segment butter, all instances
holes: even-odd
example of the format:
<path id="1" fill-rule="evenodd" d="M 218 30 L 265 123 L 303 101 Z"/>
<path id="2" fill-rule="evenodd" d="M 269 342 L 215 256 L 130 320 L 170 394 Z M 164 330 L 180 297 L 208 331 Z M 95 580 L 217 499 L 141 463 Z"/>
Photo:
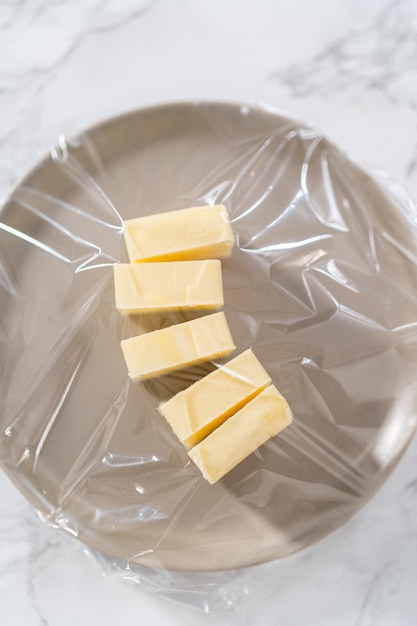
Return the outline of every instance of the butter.
<path id="1" fill-rule="evenodd" d="M 292 422 L 292 413 L 286 401 L 275 387 L 271 385 L 247 404 L 188 452 L 190 457 L 198 467 L 207 481 L 212 484 L 221 478 L 236 466 L 267 440 L 277 434 Z"/>
<path id="2" fill-rule="evenodd" d="M 119 263 L 114 265 L 114 282 L 116 307 L 122 314 L 133 314 L 151 312 L 160 312 L 172 310 L 198 309 L 205 310 L 220 308 L 223 304 L 223 297 L 221 263 L 217 258 L 209 260 L 123 264 Z"/>
<path id="3" fill-rule="evenodd" d="M 130 261 L 135 262 L 189 260 L 216 258 L 224 258 L 230 256 L 234 242 L 233 233 L 226 208 L 222 205 L 194 207 L 131 219 L 125 221 L 124 238 Z"/>
<path id="4" fill-rule="evenodd" d="M 218 312 L 186 322 L 173 325 L 167 328 L 157 330 L 121 341 L 122 350 L 127 365 L 130 378 L 135 381 L 147 379 L 158 376 L 202 362 L 228 355 L 235 348 L 224 313 Z"/>
<path id="5" fill-rule="evenodd" d="M 158 407 L 184 446 L 189 449 L 198 443 L 240 408 L 271 383 L 270 377 L 250 348 L 213 372 L 212 372 Z"/>

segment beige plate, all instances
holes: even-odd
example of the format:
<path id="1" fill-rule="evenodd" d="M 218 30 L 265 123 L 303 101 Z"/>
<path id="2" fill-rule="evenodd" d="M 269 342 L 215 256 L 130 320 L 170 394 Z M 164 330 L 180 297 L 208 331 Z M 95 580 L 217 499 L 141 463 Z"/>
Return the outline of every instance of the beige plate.
<path id="1" fill-rule="evenodd" d="M 103 552 L 131 562 L 173 569 L 207 570 L 235 568 L 279 558 L 313 542 L 344 522 L 376 491 L 397 461 L 416 428 L 417 298 L 417 256 L 416 213 L 404 195 L 394 197 L 315 130 L 269 110 L 225 104 L 188 103 L 139 110 L 101 124 L 61 144 L 28 175 L 1 209 L 0 237 L 1 371 L 0 453 L 3 467 L 28 498 L 48 519 Z M 226 203 L 237 239 L 233 256 L 223 264 L 226 315 L 239 352 L 251 346 L 293 408 L 295 424 L 249 457 L 213 487 L 205 482 L 157 411 L 157 404 L 210 370 L 211 364 L 140 385 L 129 382 L 119 344 L 121 338 L 185 318 L 179 314 L 127 320 L 114 311 L 111 263 L 125 259 L 121 219 L 215 201 Z"/>

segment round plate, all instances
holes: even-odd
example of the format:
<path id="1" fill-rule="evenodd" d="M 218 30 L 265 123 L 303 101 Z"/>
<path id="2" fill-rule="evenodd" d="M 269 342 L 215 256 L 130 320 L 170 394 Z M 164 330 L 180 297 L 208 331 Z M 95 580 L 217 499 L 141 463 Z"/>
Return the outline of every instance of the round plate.
<path id="1" fill-rule="evenodd" d="M 112 119 L 59 144 L 24 180 L 1 209 L 0 239 L 1 357 L 1 461 L 8 474 L 48 520 L 105 553 L 126 561 L 164 569 L 215 570 L 241 567 L 282 557 L 319 539 L 349 518 L 378 488 L 401 455 L 417 426 L 417 242 L 416 213 L 404 194 L 395 196 L 312 128 L 270 110 L 215 103 L 189 103 L 147 108 Z M 236 240 L 233 256 L 223 263 L 226 317 L 239 352 L 251 347 L 293 409 L 294 423 L 280 435 L 268 442 L 212 487 L 204 480 L 156 408 L 159 403 L 214 368 L 210 363 L 142 384 L 129 382 L 119 342 L 127 336 L 185 319 L 181 314 L 124 319 L 114 307 L 112 263 L 127 259 L 122 237 L 123 219 L 202 204 L 223 202 L 229 210 Z"/>

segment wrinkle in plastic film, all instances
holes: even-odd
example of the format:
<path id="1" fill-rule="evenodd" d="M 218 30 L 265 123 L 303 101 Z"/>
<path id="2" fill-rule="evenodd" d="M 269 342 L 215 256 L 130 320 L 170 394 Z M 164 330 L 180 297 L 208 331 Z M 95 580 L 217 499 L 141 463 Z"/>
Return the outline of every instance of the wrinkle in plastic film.
<path id="1" fill-rule="evenodd" d="M 1 462 L 48 523 L 80 539 L 106 570 L 113 571 L 164 597 L 204 609 L 235 606 L 256 581 L 245 567 L 282 557 L 322 537 L 351 516 L 376 490 L 398 459 L 416 428 L 417 294 L 417 210 L 404 191 L 385 177 L 372 177 L 315 130 L 266 109 L 220 105 L 198 104 L 163 106 L 132 113 L 97 126 L 73 139 L 61 139 L 48 158 L 29 174 L 0 211 Z M 215 485 L 207 484 L 157 410 L 158 405 L 222 363 L 208 363 L 140 384 L 129 382 L 119 343 L 122 338 L 192 318 L 191 314 L 177 313 L 125 318 L 115 311 L 112 278 L 112 263 L 128 260 L 122 240 L 123 220 L 151 213 L 222 201 L 229 210 L 236 242 L 232 257 L 223 262 L 224 310 L 239 352 L 251 347 L 293 409 L 294 424 L 258 450 Z"/>

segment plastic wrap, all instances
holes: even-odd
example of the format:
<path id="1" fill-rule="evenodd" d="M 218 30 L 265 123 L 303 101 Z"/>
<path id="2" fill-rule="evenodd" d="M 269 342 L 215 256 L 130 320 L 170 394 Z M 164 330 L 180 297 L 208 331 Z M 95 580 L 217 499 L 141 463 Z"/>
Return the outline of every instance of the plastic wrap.
<path id="1" fill-rule="evenodd" d="M 219 605 L 233 606 L 255 581 L 244 568 L 285 556 L 326 535 L 354 514 L 386 479 L 412 436 L 417 422 L 417 209 L 402 189 L 380 173 L 371 176 L 316 130 L 265 107 L 243 107 L 231 104 L 193 103 L 155 107 L 126 114 L 59 143 L 17 188 L 0 210 L 0 300 L 1 304 L 0 449 L 2 466 L 47 522 L 77 538 L 105 567 L 166 597 L 207 610 Z M 189 318 L 183 313 L 123 318 L 114 307 L 112 264 L 127 259 L 122 236 L 124 219 L 207 203 L 224 203 L 230 214 L 236 242 L 232 257 L 223 262 L 225 313 L 239 353 L 251 346 L 292 408 L 295 423 L 250 456 L 214 486 L 206 483 L 157 409 L 158 404 L 220 364 L 213 362 L 140 384 L 130 382 L 119 344 L 122 338 Z"/>

